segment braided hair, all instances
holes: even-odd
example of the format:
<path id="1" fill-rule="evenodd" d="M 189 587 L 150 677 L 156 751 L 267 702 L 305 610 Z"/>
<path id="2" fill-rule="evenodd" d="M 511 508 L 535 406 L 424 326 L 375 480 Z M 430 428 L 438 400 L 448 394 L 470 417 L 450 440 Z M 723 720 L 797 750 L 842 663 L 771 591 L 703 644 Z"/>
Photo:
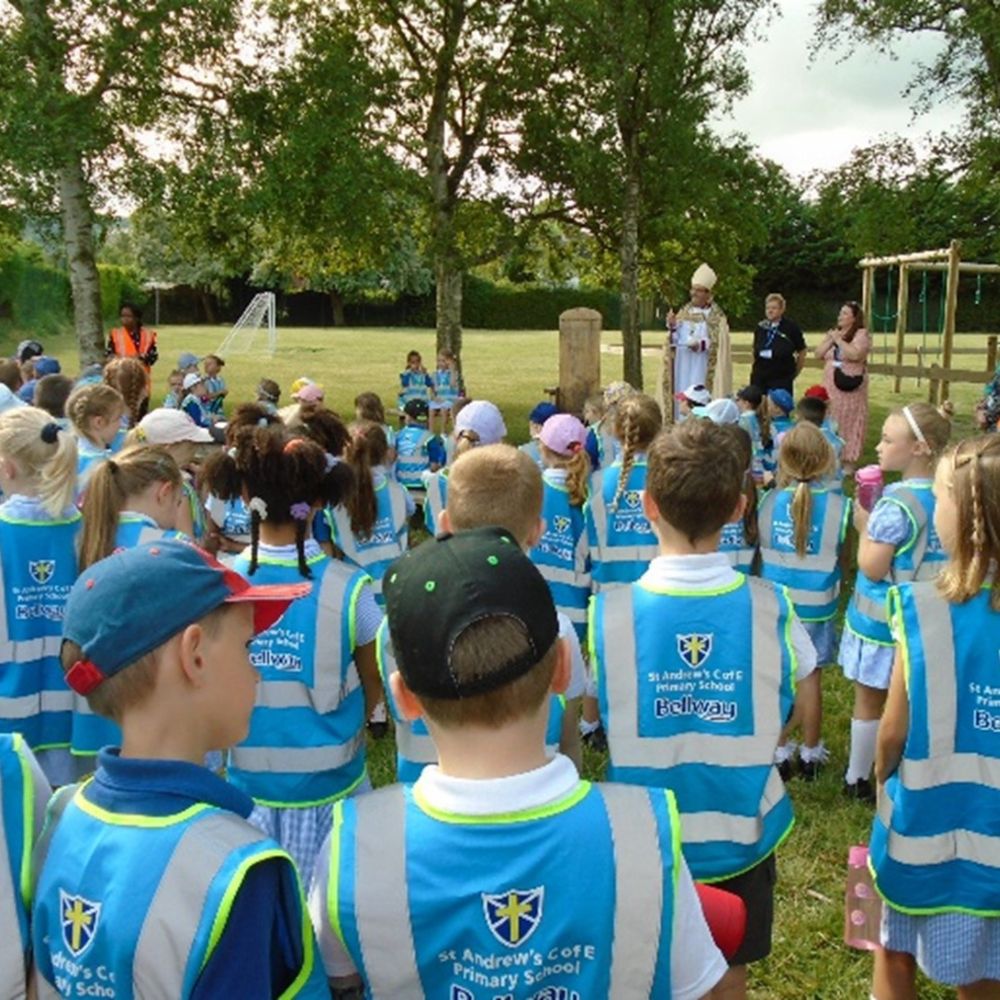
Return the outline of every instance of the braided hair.
<path id="1" fill-rule="evenodd" d="M 614 435 L 622 443 L 622 461 L 616 490 L 610 505 L 610 511 L 616 511 L 626 488 L 637 454 L 645 452 L 662 428 L 662 414 L 656 400 L 647 395 L 636 393 L 618 402 L 615 416 Z"/>
<path id="2" fill-rule="evenodd" d="M 239 428 L 229 449 L 212 456 L 205 464 L 204 477 L 211 491 L 222 500 L 244 499 L 250 511 L 251 553 L 249 575 L 257 571 L 261 523 L 265 520 L 272 525 L 295 524 L 295 540 L 299 573 L 306 578 L 313 577 L 305 556 L 305 542 L 310 537 L 312 512 L 317 505 L 339 505 L 351 493 L 354 479 L 351 469 L 314 442 L 293 434 L 279 425 L 263 426 L 252 425 Z"/>

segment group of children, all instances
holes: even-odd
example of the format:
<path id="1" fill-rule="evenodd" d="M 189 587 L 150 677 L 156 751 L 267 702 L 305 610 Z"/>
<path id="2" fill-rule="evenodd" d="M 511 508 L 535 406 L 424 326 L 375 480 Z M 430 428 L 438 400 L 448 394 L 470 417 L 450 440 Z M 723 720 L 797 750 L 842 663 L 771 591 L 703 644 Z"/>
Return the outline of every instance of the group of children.
<path id="1" fill-rule="evenodd" d="M 451 434 L 423 427 L 428 398 L 401 399 L 405 426 L 393 429 L 376 394 L 360 394 L 350 426 L 324 405 L 322 387 L 303 378 L 293 387 L 294 407 L 278 412 L 279 387 L 265 384 L 214 433 L 177 409 L 152 409 L 123 360 L 72 389 L 62 418 L 33 405 L 0 412 L 0 566 L 6 610 L 0 617 L 0 847 L 0 900 L 18 933 L 0 959 L 0 981 L 17 997 L 33 960 L 37 996 L 420 996 L 532 998 L 746 996 L 746 966 L 770 953 L 776 852 L 794 824 L 789 779 L 799 731 L 798 772 L 813 779 L 824 763 L 819 667 L 837 658 L 857 689 L 846 792 L 870 800 L 872 765 L 883 788 L 872 836 L 872 868 L 886 908 L 872 994 L 879 1000 L 914 996 L 915 962 L 968 997 L 995 996 L 1000 974 L 996 679 L 992 651 L 1000 647 L 1000 452 L 993 437 L 947 449 L 949 421 L 927 404 L 910 404 L 887 417 L 878 451 L 881 469 L 902 475 L 869 509 L 844 496 L 823 399 L 811 389 L 797 405 L 784 390 L 714 401 L 690 387 L 690 418 L 665 431 L 658 403 L 619 382 L 588 403 L 585 423 L 542 403 L 531 412 L 532 442 L 513 448 L 500 409 L 486 400 L 452 403 Z M 395 724 L 399 785 L 371 792 L 364 728 L 384 697 Z M 835 627 L 851 520 L 859 532 L 858 575 L 837 654 Z M 580 780 L 580 735 L 608 753 L 607 784 Z M 409 528 L 419 502 L 431 540 L 410 549 Z M 420 356 L 400 386 L 417 390 Z"/>

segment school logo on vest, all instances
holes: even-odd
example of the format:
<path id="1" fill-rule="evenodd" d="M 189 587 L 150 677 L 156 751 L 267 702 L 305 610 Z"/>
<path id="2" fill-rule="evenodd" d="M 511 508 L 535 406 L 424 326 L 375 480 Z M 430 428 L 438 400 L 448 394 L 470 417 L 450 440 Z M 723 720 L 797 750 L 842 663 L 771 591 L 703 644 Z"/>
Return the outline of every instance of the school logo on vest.
<path id="1" fill-rule="evenodd" d="M 704 634 L 693 633 L 677 636 L 677 647 L 679 655 L 686 664 L 693 669 L 700 669 L 708 659 L 713 647 L 713 634 Z"/>
<path id="2" fill-rule="evenodd" d="M 54 574 L 56 565 L 55 560 L 35 560 L 28 563 L 30 575 L 35 582 L 41 585 L 45 584 L 51 579 Z"/>
<path id="3" fill-rule="evenodd" d="M 60 888 L 60 916 L 63 942 L 74 959 L 78 959 L 87 949 L 93 940 L 98 926 L 101 909 L 101 903 L 88 900 L 80 896 L 71 896 Z"/>
<path id="4" fill-rule="evenodd" d="M 499 942 L 510 948 L 519 947 L 527 941 L 538 927 L 542 917 L 544 886 L 528 890 L 518 890 L 512 889 L 500 894 L 482 894 L 483 908 L 486 921 L 490 931 Z"/>
<path id="5" fill-rule="evenodd" d="M 570 518 L 564 515 L 558 515 L 553 518 L 553 525 L 557 533 L 564 534 L 569 532 L 571 526 L 571 522 Z"/>
<path id="6" fill-rule="evenodd" d="M 642 506 L 642 490 L 629 490 L 624 493 L 625 506 L 632 510 L 640 510 Z"/>

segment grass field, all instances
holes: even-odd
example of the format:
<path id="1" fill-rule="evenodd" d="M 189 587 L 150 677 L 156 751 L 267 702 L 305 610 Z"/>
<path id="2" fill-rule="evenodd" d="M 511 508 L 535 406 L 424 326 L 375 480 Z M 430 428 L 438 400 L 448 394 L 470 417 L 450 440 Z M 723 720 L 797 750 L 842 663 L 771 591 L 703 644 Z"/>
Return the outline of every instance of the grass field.
<path id="1" fill-rule="evenodd" d="M 774 950 L 770 959 L 753 968 L 751 996 L 764 1000 L 811 998 L 850 1000 L 869 996 L 870 958 L 843 945 L 843 896 L 848 845 L 868 840 L 872 810 L 841 797 L 841 777 L 846 760 L 852 697 L 848 684 L 835 668 L 826 670 L 824 735 L 833 757 L 827 771 L 813 784 L 792 781 L 798 826 L 780 853 Z M 307 375 L 325 386 L 327 403 L 346 416 L 353 412 L 353 397 L 362 390 L 378 391 L 388 405 L 395 397 L 396 380 L 408 349 L 420 349 L 429 368 L 434 361 L 434 333 L 428 330 L 329 329 L 281 329 L 276 354 L 229 355 L 224 373 L 230 388 L 230 404 L 251 399 L 256 382 L 265 375 L 279 381 L 286 403 L 289 384 L 298 376 Z M 465 334 L 463 363 L 470 395 L 495 401 L 504 412 L 512 441 L 527 439 L 527 412 L 557 380 L 557 333 L 526 331 L 470 331 Z M 168 373 L 181 350 L 203 354 L 217 349 L 226 332 L 222 327 L 162 327 L 159 338 L 161 360 L 155 369 L 154 400 L 162 399 Z M 885 414 L 893 407 L 926 396 L 926 384 L 918 389 L 911 380 L 896 397 L 888 378 L 873 377 L 866 455 L 871 456 Z M 956 435 L 972 433 L 969 413 L 982 387 L 955 385 L 952 394 L 957 410 Z M 390 740 L 372 745 L 372 773 L 377 784 L 391 780 L 394 764 Z M 61 358 L 68 372 L 75 372 L 75 348 L 70 335 L 47 342 L 48 352 Z M 985 365 L 985 336 L 964 335 L 956 339 L 956 346 L 983 346 L 983 357 L 960 357 L 957 366 L 976 369 Z M 621 356 L 603 355 L 603 381 L 621 377 Z M 643 368 L 647 389 L 656 385 L 659 360 L 646 357 Z M 604 761 L 588 752 L 584 763 L 588 778 L 600 776 Z M 923 981 L 918 994 L 930 999 L 954 994 Z M 0 354 L 10 354 L 17 338 L 0 339 Z M 803 389 L 820 375 L 806 371 L 799 382 Z M 743 384 L 748 372 L 736 369 L 734 384 Z M 747 334 L 733 336 L 737 347 L 749 344 Z M 620 342 L 620 334 L 608 333 L 607 342 Z M 647 334 L 647 344 L 659 343 L 659 336 Z M 881 361 L 881 341 L 878 337 L 876 360 Z"/>

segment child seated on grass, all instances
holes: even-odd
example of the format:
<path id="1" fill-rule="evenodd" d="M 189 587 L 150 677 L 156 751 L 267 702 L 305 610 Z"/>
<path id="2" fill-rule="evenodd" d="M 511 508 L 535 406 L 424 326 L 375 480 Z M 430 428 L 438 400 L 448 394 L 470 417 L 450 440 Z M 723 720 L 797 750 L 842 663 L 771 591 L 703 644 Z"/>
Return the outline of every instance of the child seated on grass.
<path id="1" fill-rule="evenodd" d="M 92 709 L 120 723 L 123 746 L 102 750 L 93 780 L 63 789 L 50 810 L 47 843 L 34 897 L 32 937 L 40 997 L 82 995 L 103 980 L 125 995 L 185 998 L 327 996 L 293 863 L 277 844 L 247 823 L 253 801 L 201 765 L 206 753 L 236 744 L 246 736 L 259 678 L 247 655 L 252 637 L 276 624 L 294 599 L 308 594 L 309 586 L 253 587 L 197 547 L 181 541 L 161 541 L 117 553 L 84 571 L 70 593 L 63 625 L 62 663 L 68 686 L 89 699 Z M 137 580 L 143 584 L 142 601 L 136 602 Z"/>
<path id="2" fill-rule="evenodd" d="M 566 686 L 570 666 L 547 585 L 511 534 L 493 526 L 426 542 L 392 566 L 384 584 L 392 639 L 400 666 L 392 681 L 396 698 L 409 718 L 426 717 L 441 763 L 426 769 L 412 789 L 397 784 L 338 806 L 329 842 L 321 854 L 309 908 L 320 930 L 321 952 L 334 988 L 363 984 L 367 996 L 380 997 L 645 997 L 704 998 L 725 973 L 725 962 L 713 942 L 679 847 L 679 834 L 672 792 L 584 782 L 566 757 L 547 757 L 544 747 L 550 696 Z"/>

